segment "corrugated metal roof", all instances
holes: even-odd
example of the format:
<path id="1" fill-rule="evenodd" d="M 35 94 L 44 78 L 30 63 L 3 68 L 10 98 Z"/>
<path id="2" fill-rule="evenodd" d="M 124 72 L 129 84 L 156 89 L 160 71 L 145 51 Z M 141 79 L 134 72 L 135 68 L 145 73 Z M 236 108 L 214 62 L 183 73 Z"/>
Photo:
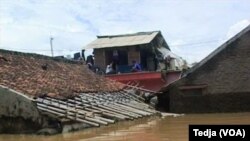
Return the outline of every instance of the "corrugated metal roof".
<path id="1" fill-rule="evenodd" d="M 160 31 L 153 31 L 151 32 L 140 32 L 133 34 L 114 35 L 110 36 L 96 36 L 98 37 L 97 39 L 86 46 L 85 49 L 103 48 L 110 47 L 115 47 L 128 46 L 144 44 L 150 43 L 156 36 L 159 32 Z"/>

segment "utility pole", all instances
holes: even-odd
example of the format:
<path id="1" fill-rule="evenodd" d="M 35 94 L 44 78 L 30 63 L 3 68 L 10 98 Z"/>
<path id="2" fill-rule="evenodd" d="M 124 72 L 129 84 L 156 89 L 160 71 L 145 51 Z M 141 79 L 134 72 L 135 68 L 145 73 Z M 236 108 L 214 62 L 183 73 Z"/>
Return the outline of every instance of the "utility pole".
<path id="1" fill-rule="evenodd" d="M 50 40 L 51 52 L 52 57 L 54 57 L 53 50 L 53 43 L 52 42 L 54 38 L 52 37 L 50 37 Z"/>

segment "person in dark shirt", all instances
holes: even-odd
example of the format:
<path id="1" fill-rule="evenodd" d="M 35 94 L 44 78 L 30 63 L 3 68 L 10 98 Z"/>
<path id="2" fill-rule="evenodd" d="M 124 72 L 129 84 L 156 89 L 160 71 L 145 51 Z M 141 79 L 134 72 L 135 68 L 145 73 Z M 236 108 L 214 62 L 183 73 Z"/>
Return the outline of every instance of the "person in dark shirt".
<path id="1" fill-rule="evenodd" d="M 86 63 L 87 64 L 89 69 L 92 69 L 94 65 L 94 60 L 92 55 L 88 55 L 90 56 L 87 56 Z"/>
<path id="2" fill-rule="evenodd" d="M 132 61 L 133 65 L 131 71 L 132 72 L 137 72 L 141 71 L 141 67 L 139 63 L 138 63 L 134 60 Z"/>

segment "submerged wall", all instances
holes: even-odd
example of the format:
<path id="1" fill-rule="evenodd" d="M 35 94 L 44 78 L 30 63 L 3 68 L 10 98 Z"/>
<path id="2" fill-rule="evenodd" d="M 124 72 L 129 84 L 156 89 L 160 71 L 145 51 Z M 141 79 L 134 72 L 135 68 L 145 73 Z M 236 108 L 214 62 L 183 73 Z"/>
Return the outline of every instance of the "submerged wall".
<path id="1" fill-rule="evenodd" d="M 216 113 L 235 112 L 248 112 L 250 111 L 250 107 L 249 103 L 250 99 L 250 93 L 234 93 L 214 94 L 204 94 L 196 95 L 196 92 L 192 92 L 188 94 L 186 93 L 181 93 L 172 89 L 169 97 L 169 99 L 167 95 L 164 100 L 166 101 L 168 100 L 169 101 L 168 105 L 165 105 L 166 109 L 164 110 L 167 110 L 171 112 L 180 113 Z"/>
<path id="2" fill-rule="evenodd" d="M 19 134 L 22 133 L 28 134 L 30 133 L 41 134 L 45 134 L 49 135 L 53 134 L 69 132 L 79 130 L 86 128 L 89 128 L 90 126 L 84 123 L 82 123 L 70 121 L 60 122 L 55 116 L 54 118 L 49 116 L 44 115 L 39 112 L 37 107 L 35 103 L 32 101 L 33 99 L 29 97 L 6 87 L 0 85 L 0 134 L 3 133 Z"/>
<path id="3" fill-rule="evenodd" d="M 22 94 L 12 90 L 0 85 L 0 133 L 33 133 L 40 129 L 44 127 L 48 127 L 48 119 L 40 114 L 36 107 L 35 103 L 32 102 L 32 99 Z"/>

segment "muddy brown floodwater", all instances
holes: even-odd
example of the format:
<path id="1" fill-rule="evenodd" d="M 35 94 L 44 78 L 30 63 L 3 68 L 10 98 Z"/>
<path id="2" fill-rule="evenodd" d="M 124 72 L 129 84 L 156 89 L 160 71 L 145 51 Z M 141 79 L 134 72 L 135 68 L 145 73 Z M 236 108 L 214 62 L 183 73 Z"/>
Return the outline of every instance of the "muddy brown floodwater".
<path id="1" fill-rule="evenodd" d="M 157 118 L 159 117 L 151 118 L 146 118 L 138 120 L 122 122 L 108 126 L 97 128 L 88 129 L 80 131 L 56 135 L 52 136 L 22 135 L 6 135 L 4 134 L 0 135 L 0 141 L 188 141 L 188 125 L 191 124 L 250 124 L 250 113 L 236 113 L 232 114 L 193 114 L 175 117 L 171 117 Z"/>

